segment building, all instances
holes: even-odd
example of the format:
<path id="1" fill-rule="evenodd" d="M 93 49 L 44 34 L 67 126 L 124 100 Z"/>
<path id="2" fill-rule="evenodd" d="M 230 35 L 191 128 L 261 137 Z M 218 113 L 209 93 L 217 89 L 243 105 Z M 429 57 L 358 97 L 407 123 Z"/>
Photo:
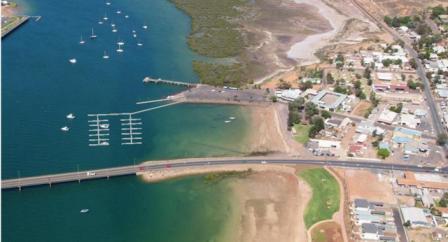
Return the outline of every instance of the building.
<path id="1" fill-rule="evenodd" d="M 415 129 L 416 128 L 421 124 L 421 120 L 414 115 L 410 114 L 401 114 L 400 117 L 400 122 L 399 120 L 400 125 L 407 126 L 407 127 Z"/>
<path id="2" fill-rule="evenodd" d="M 432 174 L 421 174 L 410 172 L 405 172 L 403 178 L 398 178 L 397 180 L 397 184 L 401 186 L 432 189 L 439 190 L 448 190 L 448 180 L 444 179 L 438 175 Z"/>
<path id="3" fill-rule="evenodd" d="M 311 102 L 318 106 L 320 108 L 324 109 L 328 111 L 335 111 L 339 109 L 347 110 L 347 105 L 350 101 L 350 100 L 347 95 L 334 92 L 325 90 L 321 90 L 317 95 L 312 98 Z"/>
<path id="4" fill-rule="evenodd" d="M 444 207 L 437 207 L 436 209 L 440 212 L 442 217 L 444 218 L 448 218 L 448 208 Z"/>
<path id="5" fill-rule="evenodd" d="M 372 223 L 363 223 L 361 227 L 361 235 L 362 239 L 371 240 L 379 240 L 379 239 L 382 234 L 377 225 Z"/>
<path id="6" fill-rule="evenodd" d="M 424 210 L 420 208 L 414 207 L 400 207 L 403 218 L 403 220 L 406 222 L 404 223 L 409 222 L 411 227 L 413 228 L 422 227 L 431 227 L 431 223 L 427 220 Z"/>
<path id="7" fill-rule="evenodd" d="M 276 95 L 278 98 L 286 101 L 291 102 L 295 100 L 301 96 L 299 95 L 303 92 L 299 89 L 289 89 L 285 90 L 280 90 L 276 91 Z"/>
<path id="8" fill-rule="evenodd" d="M 394 129 L 394 131 L 392 139 L 394 143 L 395 144 L 399 146 L 402 145 L 409 143 L 413 141 L 420 141 L 422 134 L 422 132 L 415 130 L 410 129 L 406 128 L 398 127 Z"/>
<path id="9" fill-rule="evenodd" d="M 389 125 L 393 123 L 395 119 L 398 115 L 396 112 L 391 111 L 388 109 L 384 109 L 379 116 L 378 121 L 379 122 L 387 124 L 389 124 Z"/>

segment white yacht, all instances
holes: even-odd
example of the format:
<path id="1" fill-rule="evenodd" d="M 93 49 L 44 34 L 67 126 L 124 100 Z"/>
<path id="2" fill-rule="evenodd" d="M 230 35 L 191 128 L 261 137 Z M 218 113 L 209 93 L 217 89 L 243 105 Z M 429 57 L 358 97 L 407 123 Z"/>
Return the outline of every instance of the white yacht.
<path id="1" fill-rule="evenodd" d="M 99 127 L 103 129 L 105 129 L 109 128 L 109 124 L 100 124 Z"/>
<path id="2" fill-rule="evenodd" d="M 73 64 L 77 63 L 77 60 L 74 58 L 70 59 L 69 58 L 69 62 Z"/>
<path id="3" fill-rule="evenodd" d="M 104 22 L 100 20 L 99 22 L 98 20 L 98 24 L 102 25 L 103 23 Z"/>
<path id="4" fill-rule="evenodd" d="M 233 117 L 229 117 L 230 120 L 234 120 L 236 118 L 232 116 Z"/>
<path id="5" fill-rule="evenodd" d="M 75 119 L 76 117 L 73 113 L 69 113 L 66 117 L 68 119 Z"/>
<path id="6" fill-rule="evenodd" d="M 85 213 L 89 212 L 89 209 L 82 209 L 81 208 L 80 213 Z"/>
<path id="7" fill-rule="evenodd" d="M 107 21 L 108 19 L 107 14 L 105 14 L 103 18 L 103 20 Z"/>
<path id="8" fill-rule="evenodd" d="M 136 38 L 137 36 L 137 34 L 133 34 L 133 37 Z"/>
<path id="9" fill-rule="evenodd" d="M 125 50 L 121 49 L 121 45 L 118 45 L 118 49 L 116 51 L 119 53 L 125 52 L 123 51 Z"/>
<path id="10" fill-rule="evenodd" d="M 69 127 L 65 126 L 61 128 L 61 132 L 62 131 L 66 132 L 69 131 Z"/>
<path id="11" fill-rule="evenodd" d="M 109 6 L 112 4 L 109 2 L 104 3 Z"/>
<path id="12" fill-rule="evenodd" d="M 230 123 L 232 121 L 228 120 L 223 121 L 226 123 Z"/>
<path id="13" fill-rule="evenodd" d="M 116 12 L 117 14 L 121 14 L 121 10 L 117 10 Z"/>
<path id="14" fill-rule="evenodd" d="M 97 36 L 94 32 L 94 31 L 93 27 L 92 30 L 90 38 L 93 39 L 97 38 Z"/>
<path id="15" fill-rule="evenodd" d="M 118 40 L 117 43 L 120 47 L 121 46 L 125 44 L 122 40 Z"/>
<path id="16" fill-rule="evenodd" d="M 104 51 L 103 59 L 109 59 L 109 54 L 108 56 L 106 51 Z"/>
<path id="17" fill-rule="evenodd" d="M 125 18 L 129 18 L 129 15 L 125 15 Z"/>
<path id="18" fill-rule="evenodd" d="M 142 28 L 144 29 L 148 29 L 148 26 L 147 25 L 143 25 Z"/>
<path id="19" fill-rule="evenodd" d="M 138 41 L 137 46 L 143 46 L 143 43 L 139 42 Z"/>
<path id="20" fill-rule="evenodd" d="M 104 141 L 99 144 L 103 145 L 109 145 L 109 142 L 105 141 Z"/>
<path id="21" fill-rule="evenodd" d="M 85 43 L 85 40 L 84 42 L 83 38 L 81 34 L 79 45 L 80 43 L 81 45 Z"/>
<path id="22" fill-rule="evenodd" d="M 111 26 L 111 27 L 115 27 L 116 26 L 112 21 Z"/>
<path id="23" fill-rule="evenodd" d="M 132 33 L 136 33 L 136 31 L 134 30 L 132 30 Z"/>
<path id="24" fill-rule="evenodd" d="M 118 31 L 115 27 L 114 29 L 113 27 L 112 32 L 116 33 Z"/>

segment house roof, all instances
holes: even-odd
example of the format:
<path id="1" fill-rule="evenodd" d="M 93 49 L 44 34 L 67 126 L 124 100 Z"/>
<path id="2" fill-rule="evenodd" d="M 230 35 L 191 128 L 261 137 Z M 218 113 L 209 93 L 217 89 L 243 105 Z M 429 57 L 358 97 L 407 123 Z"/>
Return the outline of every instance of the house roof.
<path id="1" fill-rule="evenodd" d="M 396 127 L 394 130 L 394 132 L 399 132 L 407 135 L 414 136 L 421 136 L 422 134 L 422 132 L 420 131 L 410 129 L 401 127 Z"/>
<path id="2" fill-rule="evenodd" d="M 369 204 L 370 205 L 368 201 L 365 199 L 356 199 L 355 198 L 354 203 L 355 208 L 369 208 Z"/>
<path id="3" fill-rule="evenodd" d="M 423 209 L 414 207 L 402 207 L 401 209 L 404 220 L 405 221 L 409 221 L 413 224 L 420 224 L 424 225 L 427 224 L 426 216 L 425 215 Z"/>
<path id="4" fill-rule="evenodd" d="M 380 231 L 378 231 L 378 227 L 374 224 L 369 223 L 366 223 L 362 224 L 362 232 L 365 233 L 376 234 Z"/>

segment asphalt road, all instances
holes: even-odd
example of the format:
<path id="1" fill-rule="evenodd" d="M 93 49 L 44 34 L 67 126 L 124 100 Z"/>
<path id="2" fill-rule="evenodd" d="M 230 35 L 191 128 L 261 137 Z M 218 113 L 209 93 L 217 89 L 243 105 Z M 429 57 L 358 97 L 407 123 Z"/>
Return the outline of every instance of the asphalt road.
<path id="1" fill-rule="evenodd" d="M 140 172 L 154 170 L 178 168 L 199 167 L 203 166 L 224 165 L 247 164 L 262 164 L 266 163 L 273 164 L 307 164 L 323 166 L 375 169 L 386 170 L 396 170 L 420 172 L 427 172 L 443 174 L 448 174 L 448 169 L 437 169 L 434 167 L 419 166 L 365 161 L 350 161 L 328 160 L 289 159 L 269 158 L 249 159 L 230 159 L 226 160 L 212 159 L 206 159 L 199 161 L 180 161 L 160 163 L 154 164 L 148 163 L 132 166 L 127 166 L 94 170 L 89 171 L 96 174 L 88 176 L 88 171 L 72 172 L 66 173 L 39 176 L 16 179 L 2 180 L 2 189 L 6 189 L 21 188 L 29 186 L 48 185 L 57 183 L 74 182 L 84 180 L 88 180 L 113 177 L 118 176 L 132 175 Z"/>

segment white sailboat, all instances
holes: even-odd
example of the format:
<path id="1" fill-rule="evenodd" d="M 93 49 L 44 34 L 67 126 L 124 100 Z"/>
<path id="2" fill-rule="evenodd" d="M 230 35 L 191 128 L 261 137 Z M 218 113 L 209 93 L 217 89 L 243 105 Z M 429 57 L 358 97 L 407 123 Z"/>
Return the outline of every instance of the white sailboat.
<path id="1" fill-rule="evenodd" d="M 137 46 L 143 46 L 143 42 L 142 44 L 139 40 L 137 43 Z"/>
<path id="2" fill-rule="evenodd" d="M 114 26 L 112 29 L 112 32 L 116 33 L 118 31 Z"/>
<path id="3" fill-rule="evenodd" d="M 93 27 L 92 30 L 90 38 L 93 39 L 97 38 L 97 36 L 94 32 L 94 31 Z"/>
<path id="4" fill-rule="evenodd" d="M 125 44 L 122 40 L 118 39 L 117 43 L 120 47 L 121 46 Z"/>
<path id="5" fill-rule="evenodd" d="M 121 49 L 121 45 L 118 45 L 118 49 L 116 51 L 119 53 L 125 52 L 123 51 L 125 50 Z"/>
<path id="6" fill-rule="evenodd" d="M 112 21 L 111 26 L 111 27 L 115 27 L 116 26 Z"/>
<path id="7" fill-rule="evenodd" d="M 121 14 L 121 10 L 117 10 L 116 12 L 117 14 Z"/>
<path id="8" fill-rule="evenodd" d="M 76 62 L 78 61 L 74 58 L 70 59 L 69 58 L 69 62 L 72 64 L 78 63 Z"/>
<path id="9" fill-rule="evenodd" d="M 109 59 L 109 54 L 108 56 L 106 51 L 104 51 L 103 59 Z"/>
<path id="10" fill-rule="evenodd" d="M 107 21 L 108 19 L 106 12 L 103 18 L 103 20 Z"/>
<path id="11" fill-rule="evenodd" d="M 148 26 L 146 24 L 141 27 L 146 30 L 147 28 L 148 30 Z"/>
<path id="12" fill-rule="evenodd" d="M 99 22 L 98 20 L 98 24 L 102 25 L 103 23 L 104 22 L 100 20 Z"/>
<path id="13" fill-rule="evenodd" d="M 80 43 L 81 45 L 85 43 L 85 40 L 84 42 L 83 38 L 81 34 L 79 45 Z"/>
<path id="14" fill-rule="evenodd" d="M 66 132 L 70 131 L 69 130 L 69 127 L 65 126 L 61 128 L 61 131 Z"/>
<path id="15" fill-rule="evenodd" d="M 133 37 L 136 38 L 137 38 L 137 34 L 133 34 Z"/>
<path id="16" fill-rule="evenodd" d="M 125 15 L 125 18 L 129 18 L 129 15 Z"/>
<path id="17" fill-rule="evenodd" d="M 73 113 L 69 113 L 66 117 L 68 119 L 75 119 L 76 117 Z"/>
<path id="18" fill-rule="evenodd" d="M 106 2 L 105 4 L 109 6 L 111 5 L 111 2 Z"/>

